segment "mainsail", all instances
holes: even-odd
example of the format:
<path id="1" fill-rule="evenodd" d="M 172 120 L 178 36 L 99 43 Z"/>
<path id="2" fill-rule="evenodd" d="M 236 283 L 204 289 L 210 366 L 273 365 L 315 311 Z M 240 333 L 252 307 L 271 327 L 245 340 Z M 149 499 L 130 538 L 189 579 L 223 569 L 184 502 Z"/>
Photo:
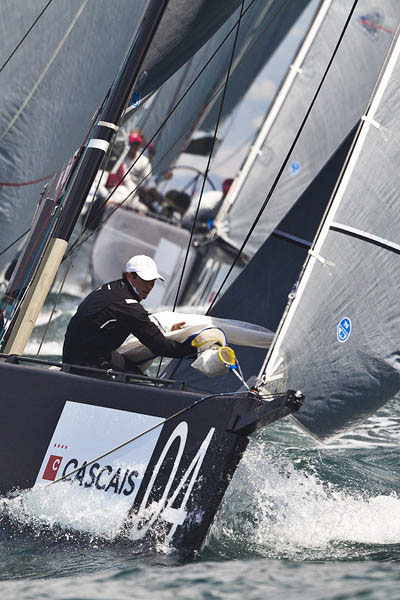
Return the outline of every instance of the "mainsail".
<path id="1" fill-rule="evenodd" d="M 400 39 L 398 29 L 395 39 L 359 129 L 357 136 L 319 235 L 311 251 L 295 296 L 282 322 L 273 350 L 260 374 L 263 390 L 272 390 L 295 383 L 307 394 L 307 406 L 298 421 L 319 438 L 325 438 L 357 425 L 395 395 L 400 388 L 399 360 L 400 322 L 397 285 L 400 275 L 400 219 L 398 203 L 400 149 L 398 142 L 400 131 L 399 119 Z"/>
<path id="2" fill-rule="evenodd" d="M 27 229 L 32 219 L 43 182 L 32 183 L 50 176 L 72 155 L 82 142 L 87 130 L 87 124 L 102 102 L 113 81 L 137 27 L 146 4 L 145 0 L 130 2 L 123 0 L 106 1 L 72 0 L 66 3 L 59 0 L 51 3 L 1 73 L 0 132 L 0 177 L 1 191 L 0 234 L 2 249 Z M 239 5 L 240 0 L 232 0 L 216 3 L 212 0 L 194 0 L 189 3 L 179 0 L 171 0 L 143 69 L 140 93 L 147 94 L 156 89 L 189 59 L 215 32 Z M 1 49 L 2 63 L 6 60 L 21 40 L 43 8 L 42 0 L 15 3 L 10 0 L 4 0 L 0 5 Z M 8 263 L 15 253 L 14 248 L 0 257 L 0 268 Z M 105 35 L 113 43 L 105 43 Z"/>
<path id="3" fill-rule="evenodd" d="M 257 226 L 245 248 L 246 254 L 253 254 L 257 250 L 327 161 L 357 121 L 364 110 L 400 16 L 400 4 L 395 0 L 384 0 L 377 9 L 375 0 L 360 0 L 358 3 L 313 109 L 275 190 Z M 240 247 L 252 223 L 259 211 L 281 167 L 282 162 L 292 143 L 332 55 L 349 13 L 352 3 L 333 0 L 325 0 L 321 5 L 301 48 L 267 115 L 251 153 L 226 198 L 216 224 L 218 234 L 236 247 Z"/>

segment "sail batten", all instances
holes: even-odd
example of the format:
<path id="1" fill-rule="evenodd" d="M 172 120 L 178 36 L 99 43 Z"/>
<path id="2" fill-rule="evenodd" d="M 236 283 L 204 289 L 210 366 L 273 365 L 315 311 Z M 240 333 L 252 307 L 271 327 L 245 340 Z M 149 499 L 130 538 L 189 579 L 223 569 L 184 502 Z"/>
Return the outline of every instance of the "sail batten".
<path id="1" fill-rule="evenodd" d="M 346 233 L 357 238 L 380 246 L 398 253 L 400 253 L 400 245 L 383 238 L 359 229 L 345 225 L 340 223 L 332 222 L 330 228 L 331 230 Z"/>

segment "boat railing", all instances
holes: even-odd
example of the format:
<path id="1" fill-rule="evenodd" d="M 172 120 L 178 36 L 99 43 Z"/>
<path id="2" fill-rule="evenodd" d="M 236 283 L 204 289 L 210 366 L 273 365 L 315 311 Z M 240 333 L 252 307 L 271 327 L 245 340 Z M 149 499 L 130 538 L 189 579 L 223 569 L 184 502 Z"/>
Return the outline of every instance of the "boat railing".
<path id="1" fill-rule="evenodd" d="M 40 359 L 27 356 L 22 356 L 15 354 L 6 354 L 0 353 L 0 359 L 7 363 L 15 364 L 28 363 L 56 368 L 61 372 L 84 376 L 92 376 L 97 378 L 126 383 L 132 383 L 166 387 L 170 386 L 181 390 L 185 390 L 185 383 L 181 381 L 148 376 L 135 373 L 122 372 L 111 369 L 106 370 L 88 366 L 76 365 L 68 364 L 44 359 Z"/>

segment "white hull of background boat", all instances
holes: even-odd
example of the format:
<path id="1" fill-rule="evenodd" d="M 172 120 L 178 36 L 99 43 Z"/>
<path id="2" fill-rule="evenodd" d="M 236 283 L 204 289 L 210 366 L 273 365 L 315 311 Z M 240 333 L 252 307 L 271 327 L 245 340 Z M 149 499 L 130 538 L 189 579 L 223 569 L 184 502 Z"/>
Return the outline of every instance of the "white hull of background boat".
<path id="1" fill-rule="evenodd" d="M 166 284 L 157 281 L 152 293 L 150 301 L 152 307 L 167 305 L 173 305 L 177 291 L 190 236 L 190 232 L 180 227 L 150 216 L 140 214 L 134 211 L 121 208 L 112 214 L 103 226 L 100 233 L 95 242 L 92 256 L 93 278 L 96 286 L 119 278 L 126 263 L 133 255 L 144 254 L 152 257 L 156 262 L 160 273 L 165 278 Z M 190 249 L 186 272 L 188 273 L 194 257 L 194 250 Z"/>

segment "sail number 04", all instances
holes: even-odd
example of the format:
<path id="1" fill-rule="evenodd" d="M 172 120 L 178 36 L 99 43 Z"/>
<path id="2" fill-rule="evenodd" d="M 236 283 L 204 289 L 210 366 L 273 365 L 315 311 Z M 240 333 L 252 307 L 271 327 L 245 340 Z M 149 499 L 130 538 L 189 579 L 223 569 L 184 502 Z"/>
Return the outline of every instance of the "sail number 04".
<path id="1" fill-rule="evenodd" d="M 186 443 L 188 432 L 188 424 L 184 421 L 177 425 L 167 442 L 156 464 L 131 530 L 130 537 L 134 540 L 142 539 L 148 530 L 159 517 L 172 525 L 170 530 L 166 537 L 166 541 L 171 541 L 178 526 L 183 524 L 187 516 L 186 505 L 196 480 L 215 429 L 211 428 L 172 495 L 168 497 L 180 463 Z M 179 439 L 179 445 L 172 469 L 160 500 L 147 507 L 148 500 L 157 476 L 171 446 L 176 439 Z M 179 508 L 173 507 L 174 502 L 186 484 L 188 484 Z"/>

